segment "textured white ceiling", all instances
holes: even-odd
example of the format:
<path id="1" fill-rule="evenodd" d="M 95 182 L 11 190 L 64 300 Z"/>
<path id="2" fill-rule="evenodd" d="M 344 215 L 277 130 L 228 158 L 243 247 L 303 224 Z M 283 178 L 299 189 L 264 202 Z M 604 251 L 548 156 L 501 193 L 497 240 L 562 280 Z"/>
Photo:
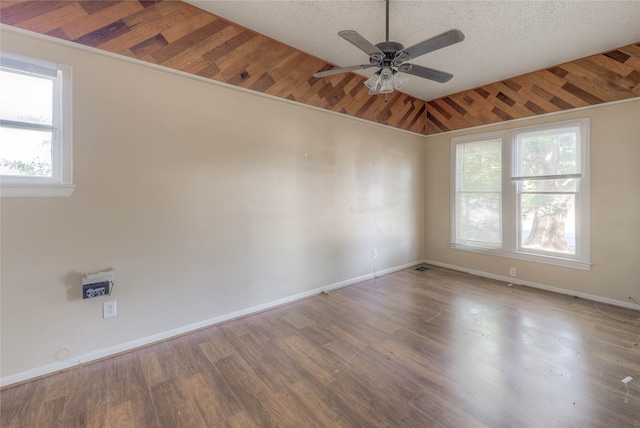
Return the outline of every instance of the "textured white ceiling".
<path id="1" fill-rule="evenodd" d="M 403 91 L 421 99 L 429 100 L 640 41 L 640 1 L 430 1 L 390 0 L 390 40 L 409 46 L 453 28 L 461 30 L 467 36 L 463 42 L 428 54 L 410 62 L 455 74 L 449 83 L 442 84 L 412 76 Z M 365 54 L 337 35 L 338 31 L 349 29 L 357 31 L 374 44 L 385 40 L 385 0 L 330 1 L 326 0 L 271 1 L 247 1 L 193 0 L 191 4 L 339 66 L 344 66 L 367 63 L 369 58 Z M 362 75 L 371 75 L 372 70 L 362 71 Z"/>

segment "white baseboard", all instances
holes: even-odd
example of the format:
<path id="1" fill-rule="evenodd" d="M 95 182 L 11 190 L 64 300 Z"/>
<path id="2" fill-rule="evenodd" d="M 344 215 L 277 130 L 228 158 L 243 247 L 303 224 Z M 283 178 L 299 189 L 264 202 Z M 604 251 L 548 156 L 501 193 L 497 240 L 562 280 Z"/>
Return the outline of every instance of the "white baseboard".
<path id="1" fill-rule="evenodd" d="M 81 354 L 65 360 L 56 362 L 11 375 L 0 378 L 0 388 L 65 370 L 77 365 L 86 363 L 129 351 L 203 328 L 241 317 L 253 314 L 315 295 L 321 292 L 334 290 L 375 278 L 376 277 L 394 272 L 422 263 L 422 261 L 414 262 L 349 279 L 277 300 L 219 316 L 131 341 L 106 348 Z"/>
<path id="2" fill-rule="evenodd" d="M 476 270 L 469 269 L 425 259 L 382 270 L 325 286 L 266 303 L 187 325 L 110 347 L 82 354 L 77 356 L 78 361 L 64 360 L 0 378 L 0 387 L 4 387 L 68 369 L 79 364 L 83 364 L 132 350 L 203 328 L 212 326 L 227 321 L 249 315 L 309 297 L 324 291 L 331 291 L 395 272 L 424 263 L 510 283 L 518 284 L 595 301 L 633 309 L 637 309 L 633 304 L 617 300 L 559 288 Z"/>
<path id="3" fill-rule="evenodd" d="M 422 260 L 418 261 L 408 263 L 390 268 L 377 271 L 374 273 L 374 277 L 378 277 L 390 274 L 398 271 L 403 270 L 416 265 L 422 264 L 425 262 Z"/>
<path id="4" fill-rule="evenodd" d="M 477 270 L 470 269 L 429 260 L 424 259 L 423 263 L 467 273 L 474 275 L 497 280 L 544 290 L 585 299 L 602 303 L 638 310 L 638 306 L 632 303 L 590 294 L 578 292 L 570 290 L 533 282 L 521 280 L 521 279 L 493 274 Z"/>

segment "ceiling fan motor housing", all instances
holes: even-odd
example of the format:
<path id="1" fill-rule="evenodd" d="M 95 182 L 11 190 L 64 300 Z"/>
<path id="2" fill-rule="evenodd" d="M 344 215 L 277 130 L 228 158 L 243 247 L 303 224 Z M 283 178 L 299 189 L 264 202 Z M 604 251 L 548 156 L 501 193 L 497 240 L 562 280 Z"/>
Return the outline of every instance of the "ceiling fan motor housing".
<path id="1" fill-rule="evenodd" d="M 385 41 L 374 45 L 384 54 L 376 53 L 370 55 L 370 63 L 375 66 L 384 67 L 388 67 L 392 66 L 396 67 L 404 61 L 411 59 L 408 55 L 403 54 L 404 47 L 401 43 L 389 41 Z"/>
<path id="2" fill-rule="evenodd" d="M 389 41 L 385 41 L 377 44 L 375 46 L 386 55 L 389 56 L 389 55 L 394 56 L 396 52 L 404 50 L 404 46 L 401 43 Z"/>

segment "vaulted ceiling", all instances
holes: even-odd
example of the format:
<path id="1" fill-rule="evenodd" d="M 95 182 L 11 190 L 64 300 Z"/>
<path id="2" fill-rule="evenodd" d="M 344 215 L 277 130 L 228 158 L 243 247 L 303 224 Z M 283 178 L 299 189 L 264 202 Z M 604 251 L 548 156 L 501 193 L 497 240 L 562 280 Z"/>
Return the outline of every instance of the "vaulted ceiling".
<path id="1" fill-rule="evenodd" d="M 547 64 L 550 58 L 566 55 L 567 44 L 560 40 L 551 47 L 541 32 L 536 36 L 533 23 L 520 34 L 501 34 L 501 38 L 541 39 L 531 50 L 535 52 L 544 47 L 550 54 L 510 69 L 524 71 L 533 64 L 544 64 L 542 69 L 503 79 L 505 68 L 496 59 L 493 74 L 471 73 L 475 76 L 497 76 L 496 82 L 479 85 L 465 69 L 482 68 L 482 64 L 476 64 L 464 43 L 477 47 L 471 39 L 484 37 L 478 28 L 491 34 L 504 27 L 504 19 L 496 17 L 493 27 L 484 14 L 475 18 L 466 11 L 451 9 L 442 25 L 457 27 L 468 35 L 464 42 L 428 56 L 424 65 L 454 72 L 456 85 L 438 87 L 439 97 L 430 99 L 428 87 L 437 83 L 411 82 L 426 85 L 427 89 L 410 89 L 413 95 L 396 91 L 387 97 L 383 95 L 369 96 L 363 84 L 365 77 L 354 72 L 318 80 L 311 75 L 316 71 L 365 62 L 366 56 L 333 33 L 331 25 L 327 26 L 327 36 L 336 39 L 330 44 L 320 37 L 321 19 L 338 4 L 347 9 L 358 3 L 366 19 L 381 1 L 336 2 L 322 1 L 292 2 L 267 1 L 255 2 L 189 2 L 208 9 L 219 8 L 224 18 L 181 1 L 0 1 L 0 23 L 89 46 L 252 90 L 418 133 L 431 134 L 640 96 L 640 26 L 636 26 L 640 6 L 617 10 L 613 2 L 605 2 L 613 12 L 598 9 L 601 19 L 592 10 L 583 17 L 592 28 L 613 32 L 616 36 L 584 37 L 572 52 L 593 52 L 588 56 L 566 62 Z M 357 28 L 363 21 L 359 15 L 342 13 L 337 25 L 343 25 L 344 18 L 371 40 L 377 43 L 380 34 Z M 486 48 L 485 56 L 512 56 L 511 62 L 518 62 L 518 52 L 511 52 L 508 44 L 497 43 Z M 415 14 L 436 2 L 403 2 L 395 10 L 404 6 Z M 283 43 L 234 23 L 228 19 L 264 28 L 262 31 L 287 43 Z M 557 6 L 546 12 L 557 25 L 559 18 L 552 14 L 562 10 L 559 2 L 535 2 L 542 7 L 551 3 Z M 402 30 L 420 27 L 421 21 L 406 16 L 406 25 L 396 23 Z M 405 44 L 411 44 L 443 31 L 437 31 L 408 38 Z M 564 22 L 555 36 L 565 37 L 573 22 Z M 596 24 L 610 21 L 614 17 L 618 25 L 603 29 Z M 441 61 L 445 65 L 450 57 L 459 58 L 448 66 L 434 66 L 432 61 Z M 306 45 L 309 34 L 317 38 L 316 45 Z M 311 9 L 293 21 L 300 12 L 300 4 Z M 322 56 L 325 60 L 301 51 L 297 46 Z M 621 40 L 631 40 L 631 44 L 609 46 Z M 529 16 L 534 21 L 545 15 L 537 12 Z M 273 15 L 265 14 L 265 4 L 270 4 Z M 335 49 L 340 55 L 325 54 L 326 49 Z M 283 20 L 289 27 L 268 24 Z M 307 20 L 315 17 L 319 20 L 315 27 Z M 384 14 L 381 23 L 375 23 L 384 30 Z M 461 2 L 468 8 L 472 2 Z M 574 26 L 573 36 L 580 31 Z"/>
<path id="2" fill-rule="evenodd" d="M 454 28 L 461 30 L 466 36 L 464 42 L 412 59 L 411 63 L 451 72 L 455 78 L 444 84 L 412 77 L 402 91 L 419 99 L 430 100 L 599 53 L 640 41 L 640 1 L 538 0 L 389 0 L 389 38 L 407 47 Z M 338 36 L 340 30 L 355 30 L 374 44 L 385 40 L 385 0 L 298 0 L 292 1 L 238 0 L 184 0 L 205 10 L 341 67 L 368 62 L 365 54 Z M 358 72 L 370 76 L 375 70 L 369 69 Z"/>

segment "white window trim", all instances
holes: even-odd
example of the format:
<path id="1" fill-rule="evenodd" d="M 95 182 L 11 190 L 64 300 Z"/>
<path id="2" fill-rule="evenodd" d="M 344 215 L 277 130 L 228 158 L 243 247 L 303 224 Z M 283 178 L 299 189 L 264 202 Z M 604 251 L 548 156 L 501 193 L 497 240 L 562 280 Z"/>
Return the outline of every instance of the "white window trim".
<path id="1" fill-rule="evenodd" d="M 450 249 L 481 253 L 497 256 L 560 266 L 583 270 L 590 270 L 590 122 L 589 118 L 579 119 L 511 129 L 500 131 L 455 137 L 451 139 L 450 152 L 451 166 L 450 179 L 450 200 L 451 226 Z M 583 168 L 581 172 L 580 187 L 576 204 L 576 256 L 564 257 L 518 250 L 517 234 L 518 226 L 516 216 L 517 212 L 516 201 L 517 194 L 512 176 L 515 159 L 514 140 L 517 133 L 557 128 L 569 125 L 579 125 L 581 130 L 581 160 Z M 477 245 L 466 243 L 460 243 L 456 241 L 458 216 L 456 210 L 456 150 L 457 144 L 501 138 L 503 142 L 502 193 L 503 206 L 502 211 L 502 233 L 503 241 L 501 246 Z M 509 224 L 505 224 L 504 219 L 512 219 Z"/>
<path id="2" fill-rule="evenodd" d="M 72 181 L 73 166 L 72 162 L 73 156 L 72 149 L 73 145 L 72 134 L 73 125 L 72 118 L 72 67 L 68 65 L 51 63 L 51 62 L 4 52 L 1 52 L 1 57 L 50 69 L 57 69 L 58 78 L 54 90 L 54 102 L 57 106 L 54 110 L 53 122 L 56 127 L 53 133 L 58 133 L 57 144 L 54 144 L 52 156 L 52 178 L 28 177 L 0 177 L 0 198 L 56 198 L 70 197 L 75 188 Z"/>

